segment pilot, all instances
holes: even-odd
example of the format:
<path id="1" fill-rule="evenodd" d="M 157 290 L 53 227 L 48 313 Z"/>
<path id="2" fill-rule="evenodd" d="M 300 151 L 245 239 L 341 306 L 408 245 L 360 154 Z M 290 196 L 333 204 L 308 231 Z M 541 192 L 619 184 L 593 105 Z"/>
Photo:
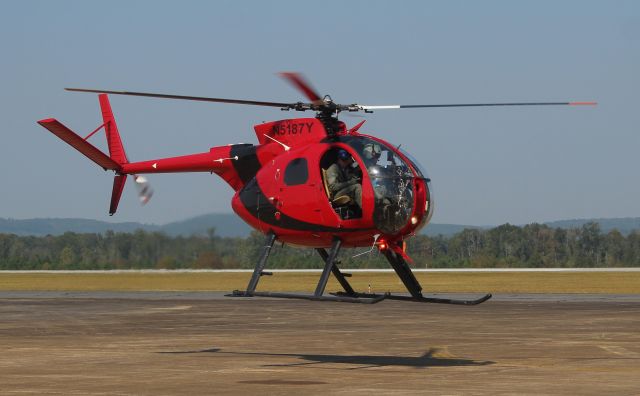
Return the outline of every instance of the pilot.
<path id="1" fill-rule="evenodd" d="M 326 170 L 327 184 L 332 197 L 333 198 L 339 197 L 345 195 L 349 196 L 356 205 L 360 208 L 362 207 L 362 187 L 360 178 L 352 166 L 354 161 L 350 154 L 345 149 L 339 149 L 337 157 L 337 161 Z"/>
<path id="2" fill-rule="evenodd" d="M 381 147 L 377 144 L 369 143 L 364 146 L 363 151 L 363 159 L 367 167 L 376 166 L 381 155 Z"/>

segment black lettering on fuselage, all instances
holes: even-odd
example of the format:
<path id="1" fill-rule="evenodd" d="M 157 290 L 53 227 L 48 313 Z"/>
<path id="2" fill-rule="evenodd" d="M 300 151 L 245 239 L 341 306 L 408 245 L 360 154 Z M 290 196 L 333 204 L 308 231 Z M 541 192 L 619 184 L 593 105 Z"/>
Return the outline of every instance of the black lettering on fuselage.
<path id="1" fill-rule="evenodd" d="M 306 130 L 307 134 L 312 132 L 313 121 L 308 123 L 285 123 L 277 124 L 272 127 L 272 135 L 294 135 L 303 134 Z"/>

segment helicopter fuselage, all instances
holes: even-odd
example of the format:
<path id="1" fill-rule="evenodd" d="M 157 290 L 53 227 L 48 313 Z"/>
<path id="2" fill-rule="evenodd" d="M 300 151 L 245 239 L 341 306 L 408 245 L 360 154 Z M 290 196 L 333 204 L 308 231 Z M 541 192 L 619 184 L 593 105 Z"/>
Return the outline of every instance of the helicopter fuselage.
<path id="1" fill-rule="evenodd" d="M 232 200 L 233 210 L 252 227 L 264 233 L 274 232 L 280 241 L 303 246 L 320 247 L 330 246 L 334 237 L 338 236 L 345 246 L 371 246 L 374 241 L 399 241 L 413 234 L 427 224 L 433 212 L 430 181 L 419 167 L 397 148 L 380 139 L 348 130 L 341 123 L 341 131 L 328 138 L 321 122 L 314 118 L 283 120 L 256 125 L 255 130 L 261 145 L 230 148 L 230 157 L 239 157 L 230 161 L 242 181 Z M 354 202 L 347 204 L 336 203 L 327 184 L 326 171 L 337 159 L 337 150 L 346 150 L 353 159 L 351 172 L 361 175 L 358 179 L 362 193 L 361 207 Z"/>

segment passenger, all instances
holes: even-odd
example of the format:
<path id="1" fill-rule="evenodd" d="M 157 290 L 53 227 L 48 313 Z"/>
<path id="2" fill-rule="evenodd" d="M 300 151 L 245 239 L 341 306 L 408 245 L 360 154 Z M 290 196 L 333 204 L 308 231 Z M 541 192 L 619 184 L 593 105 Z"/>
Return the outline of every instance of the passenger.
<path id="1" fill-rule="evenodd" d="M 380 145 L 373 143 L 367 143 L 362 150 L 362 157 L 369 173 L 374 190 L 374 194 L 376 201 L 382 203 L 383 205 L 387 205 L 391 202 L 386 196 L 386 189 L 384 181 L 386 180 L 381 178 L 385 172 L 384 168 L 379 165 L 379 161 L 381 156 L 381 149 Z"/>
<path id="2" fill-rule="evenodd" d="M 327 183 L 332 199 L 345 195 L 350 197 L 355 204 L 361 209 L 362 207 L 362 190 L 361 179 L 351 166 L 355 162 L 350 154 L 344 149 L 339 149 L 336 163 L 332 164 L 326 171 Z"/>

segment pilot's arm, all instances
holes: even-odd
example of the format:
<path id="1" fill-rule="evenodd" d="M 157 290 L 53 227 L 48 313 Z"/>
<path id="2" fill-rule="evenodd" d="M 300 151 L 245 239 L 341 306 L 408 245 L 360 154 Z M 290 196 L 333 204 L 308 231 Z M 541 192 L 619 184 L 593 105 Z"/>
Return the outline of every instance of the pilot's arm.
<path id="1" fill-rule="evenodd" d="M 328 168 L 326 172 L 327 182 L 329 189 L 332 195 L 341 190 L 353 184 L 357 184 L 357 180 L 353 179 L 344 181 L 342 178 L 342 174 L 339 168 L 339 165 L 334 163 Z"/>

